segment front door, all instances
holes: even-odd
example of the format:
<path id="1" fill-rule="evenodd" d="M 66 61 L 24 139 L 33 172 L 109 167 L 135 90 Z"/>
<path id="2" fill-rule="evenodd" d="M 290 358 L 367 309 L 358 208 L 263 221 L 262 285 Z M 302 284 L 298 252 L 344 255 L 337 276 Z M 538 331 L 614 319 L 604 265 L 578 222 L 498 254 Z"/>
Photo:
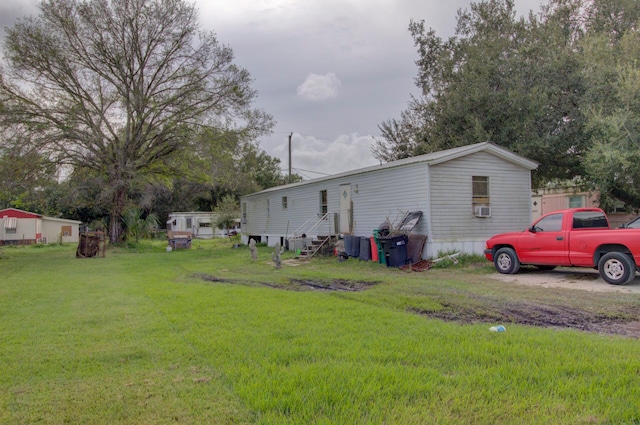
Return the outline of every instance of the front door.
<path id="1" fill-rule="evenodd" d="M 339 218 L 339 232 L 345 234 L 351 234 L 352 230 L 352 212 L 351 189 L 351 184 L 344 184 L 340 186 L 340 196 L 339 207 L 340 211 Z"/>

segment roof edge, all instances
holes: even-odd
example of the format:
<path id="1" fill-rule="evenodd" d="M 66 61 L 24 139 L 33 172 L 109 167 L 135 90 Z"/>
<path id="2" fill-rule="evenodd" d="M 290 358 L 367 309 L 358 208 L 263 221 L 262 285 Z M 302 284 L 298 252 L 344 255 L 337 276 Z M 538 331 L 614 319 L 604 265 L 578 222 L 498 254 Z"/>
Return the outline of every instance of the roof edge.
<path id="1" fill-rule="evenodd" d="M 442 163 L 478 152 L 487 151 L 494 155 L 503 159 L 521 166 L 531 171 L 537 169 L 539 164 L 536 162 L 514 153 L 489 141 L 488 141 L 421 155 L 397 160 L 381 164 L 348 171 L 318 178 L 274 187 L 242 196 L 241 198 L 247 197 L 264 193 L 273 192 L 294 187 L 351 176 L 357 174 L 362 174 L 417 163 L 424 163 L 430 165 L 436 165 Z"/>

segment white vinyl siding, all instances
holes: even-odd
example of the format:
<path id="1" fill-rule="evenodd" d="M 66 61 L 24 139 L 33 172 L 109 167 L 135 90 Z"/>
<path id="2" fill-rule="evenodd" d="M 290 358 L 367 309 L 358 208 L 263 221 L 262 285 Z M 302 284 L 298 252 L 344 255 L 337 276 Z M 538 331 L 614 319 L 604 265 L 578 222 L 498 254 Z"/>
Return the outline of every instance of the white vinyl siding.
<path id="1" fill-rule="evenodd" d="M 524 229 L 529 225 L 531 214 L 531 204 L 530 171 L 517 165 L 484 152 L 474 154 L 430 167 L 432 207 L 431 214 L 432 235 L 435 241 L 456 241 L 476 239 L 481 240 L 495 234 L 510 230 L 515 231 Z M 472 176 L 490 174 L 491 218 L 475 218 L 472 209 Z"/>

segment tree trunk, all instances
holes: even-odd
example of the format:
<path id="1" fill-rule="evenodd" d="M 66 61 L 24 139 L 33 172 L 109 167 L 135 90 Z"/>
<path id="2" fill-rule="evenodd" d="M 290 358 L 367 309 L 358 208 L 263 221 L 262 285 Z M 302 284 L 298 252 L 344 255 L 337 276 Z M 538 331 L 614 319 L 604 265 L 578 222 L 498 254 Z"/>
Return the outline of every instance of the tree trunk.
<path id="1" fill-rule="evenodd" d="M 109 232 L 110 244 L 113 244 L 119 242 L 122 232 L 121 219 L 125 204 L 126 196 L 126 187 L 119 187 L 115 189 L 112 209 L 110 215 Z"/>

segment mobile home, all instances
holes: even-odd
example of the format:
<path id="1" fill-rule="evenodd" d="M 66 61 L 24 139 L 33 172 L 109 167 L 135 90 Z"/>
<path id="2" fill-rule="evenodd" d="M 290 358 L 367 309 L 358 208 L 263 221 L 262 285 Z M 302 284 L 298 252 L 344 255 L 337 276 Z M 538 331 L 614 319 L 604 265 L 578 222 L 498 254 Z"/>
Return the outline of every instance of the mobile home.
<path id="1" fill-rule="evenodd" d="M 0 245 L 24 245 L 38 243 L 53 243 L 57 242 L 70 243 L 77 243 L 79 239 L 79 229 L 80 221 L 49 217 L 13 208 L 0 210 L 0 218 L 2 221 L 2 226 L 0 229 Z"/>
<path id="2" fill-rule="evenodd" d="M 423 211 L 423 217 L 412 233 L 428 236 L 422 258 L 433 257 L 441 251 L 457 250 L 461 252 L 482 254 L 486 239 L 497 233 L 527 228 L 531 218 L 531 171 L 537 168 L 537 163 L 489 142 L 485 142 L 409 158 L 317 179 L 272 188 L 241 197 L 241 212 L 243 231 L 242 242 L 247 243 L 251 238 L 271 246 L 301 234 L 310 237 L 333 234 L 369 236 L 385 221 L 398 222 L 408 211 Z"/>

